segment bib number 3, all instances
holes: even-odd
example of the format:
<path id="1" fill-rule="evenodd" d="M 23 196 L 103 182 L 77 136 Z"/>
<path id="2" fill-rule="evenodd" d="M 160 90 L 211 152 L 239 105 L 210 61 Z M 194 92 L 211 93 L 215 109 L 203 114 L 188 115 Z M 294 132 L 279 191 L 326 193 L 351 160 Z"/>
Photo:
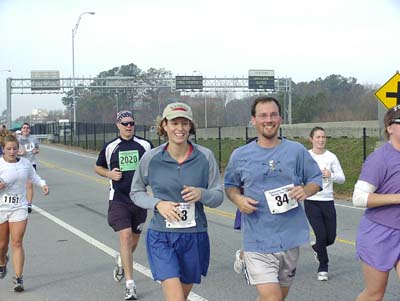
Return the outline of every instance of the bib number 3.
<path id="1" fill-rule="evenodd" d="M 268 206 L 270 210 L 271 214 L 278 214 L 286 212 L 299 206 L 296 200 L 289 197 L 289 188 L 294 187 L 294 186 L 295 185 L 291 184 L 289 185 L 283 186 L 278 188 L 267 191 L 264 192 L 267 202 Z"/>
<path id="2" fill-rule="evenodd" d="M 181 214 L 181 220 L 172 222 L 166 221 L 166 227 L 169 228 L 188 228 L 196 226 L 195 215 L 195 204 L 193 204 L 181 203 L 177 208 L 180 210 Z"/>

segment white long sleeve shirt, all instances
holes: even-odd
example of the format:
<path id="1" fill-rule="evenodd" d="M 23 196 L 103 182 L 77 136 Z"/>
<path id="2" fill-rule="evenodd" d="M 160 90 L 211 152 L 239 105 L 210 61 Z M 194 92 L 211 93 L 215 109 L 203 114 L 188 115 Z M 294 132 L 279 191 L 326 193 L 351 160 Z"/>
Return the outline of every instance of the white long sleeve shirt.
<path id="1" fill-rule="evenodd" d="M 31 162 L 25 158 L 21 158 L 15 163 L 6 162 L 2 156 L 0 159 L 0 181 L 6 184 L 6 187 L 0 191 L 0 211 L 12 211 L 21 208 L 27 207 L 26 192 L 26 184 L 27 180 L 31 180 L 34 185 L 42 187 L 47 184 L 36 172 L 33 167 Z"/>
<path id="2" fill-rule="evenodd" d="M 345 183 L 345 176 L 343 172 L 342 168 L 336 155 L 331 152 L 327 150 L 322 154 L 315 154 L 310 148 L 309 152 L 318 165 L 322 172 L 326 167 L 331 173 L 331 178 L 323 178 L 323 190 L 312 196 L 308 198 L 309 200 L 320 201 L 331 201 L 334 199 L 333 194 L 333 182 L 340 184 Z"/>

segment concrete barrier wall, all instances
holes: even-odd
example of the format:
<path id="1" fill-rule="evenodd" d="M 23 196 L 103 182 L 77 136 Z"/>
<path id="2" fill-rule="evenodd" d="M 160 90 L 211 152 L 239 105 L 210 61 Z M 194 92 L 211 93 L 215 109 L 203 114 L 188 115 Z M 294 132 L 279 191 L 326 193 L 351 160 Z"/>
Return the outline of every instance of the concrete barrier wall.
<path id="1" fill-rule="evenodd" d="M 379 129 L 378 120 L 372 120 L 370 121 L 360 121 L 338 122 L 314 123 L 292 124 L 293 125 L 285 124 L 281 124 L 282 135 L 289 138 L 298 137 L 308 137 L 311 129 L 316 126 L 324 127 L 329 137 L 338 138 L 342 137 L 355 138 L 363 138 L 363 128 L 366 128 L 366 135 L 369 137 L 373 137 L 380 138 L 382 133 L 381 134 Z M 246 127 L 240 126 L 242 127 L 221 127 L 221 138 L 238 139 L 244 139 L 246 136 Z M 208 128 L 206 129 L 202 128 L 197 130 L 197 139 L 218 139 L 218 128 Z M 248 137 L 253 137 L 257 135 L 255 127 L 248 127 Z M 146 134 L 147 138 L 153 139 L 157 139 L 158 135 L 154 132 L 147 132 Z"/>
<path id="2" fill-rule="evenodd" d="M 371 121 L 336 122 L 316 123 L 309 123 L 289 125 L 285 124 L 281 125 L 282 135 L 289 138 L 308 138 L 311 129 L 316 126 L 321 126 L 326 130 L 328 137 L 337 138 L 345 137 L 352 138 L 363 138 L 363 128 L 367 129 L 365 134 L 369 137 L 381 138 L 382 133 L 380 133 L 378 122 L 376 119 Z M 246 139 L 246 127 L 243 126 L 239 127 L 221 127 L 221 137 L 224 139 Z M 197 130 L 197 139 L 218 139 L 219 135 L 219 128 L 202 128 Z M 108 141 L 116 137 L 116 133 L 97 133 L 96 136 L 97 144 L 102 144 L 105 135 L 105 141 Z M 143 131 L 137 131 L 136 134 L 142 137 L 146 136 L 147 139 L 158 140 L 158 134 L 154 131 L 147 131 L 145 136 Z M 258 136 L 255 128 L 251 126 L 247 128 L 248 133 L 247 138 Z M 87 138 L 90 142 L 94 140 L 94 134 L 89 134 Z M 86 139 L 86 135 L 80 135 L 80 141 L 82 142 Z M 70 137 L 66 137 L 67 143 L 68 145 L 70 142 Z M 60 142 L 63 143 L 65 137 L 60 137 Z"/>

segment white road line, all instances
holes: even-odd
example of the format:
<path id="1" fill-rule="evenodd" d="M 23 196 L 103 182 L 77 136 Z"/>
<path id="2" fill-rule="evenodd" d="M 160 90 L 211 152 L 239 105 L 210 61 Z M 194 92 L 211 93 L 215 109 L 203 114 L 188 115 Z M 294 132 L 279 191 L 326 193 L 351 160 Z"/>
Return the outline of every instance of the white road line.
<path id="1" fill-rule="evenodd" d="M 60 219 L 53 215 L 40 208 L 33 204 L 33 209 L 38 213 L 67 230 L 68 231 L 79 237 L 83 240 L 94 246 L 114 258 L 116 258 L 120 253 L 113 249 L 97 240 L 76 228 L 66 223 Z M 151 272 L 148 268 L 136 262 L 135 261 L 133 266 L 135 270 L 141 273 L 147 277 L 153 279 Z M 208 301 L 208 300 L 192 292 L 191 292 L 189 296 L 188 300 L 193 301 Z"/>
<path id="2" fill-rule="evenodd" d="M 361 208 L 347 205 L 337 204 L 336 202 L 335 206 L 346 207 L 344 208 L 354 209 L 361 210 L 365 210 L 365 208 Z"/>
<path id="3" fill-rule="evenodd" d="M 92 159 L 96 159 L 98 157 L 94 155 L 91 156 L 78 152 L 71 151 L 55 147 L 51 147 L 46 145 L 41 144 L 40 147 L 41 148 L 47 148 L 49 149 L 58 151 L 74 155 L 88 158 Z"/>

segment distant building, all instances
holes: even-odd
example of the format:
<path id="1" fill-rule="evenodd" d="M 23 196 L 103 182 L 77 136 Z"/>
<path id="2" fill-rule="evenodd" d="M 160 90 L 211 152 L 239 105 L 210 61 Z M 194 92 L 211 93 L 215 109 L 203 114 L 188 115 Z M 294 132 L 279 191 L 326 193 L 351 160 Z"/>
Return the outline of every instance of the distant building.
<path id="1" fill-rule="evenodd" d="M 33 109 L 32 112 L 30 120 L 31 124 L 44 123 L 49 114 L 47 109 Z"/>

